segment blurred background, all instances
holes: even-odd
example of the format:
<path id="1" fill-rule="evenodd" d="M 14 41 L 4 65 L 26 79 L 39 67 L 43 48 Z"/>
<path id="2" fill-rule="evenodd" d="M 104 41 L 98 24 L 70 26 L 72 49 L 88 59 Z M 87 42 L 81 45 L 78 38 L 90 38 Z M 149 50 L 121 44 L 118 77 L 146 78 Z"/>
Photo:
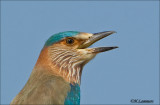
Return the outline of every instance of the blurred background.
<path id="1" fill-rule="evenodd" d="M 103 53 L 102 53 L 97 56 L 84 67 L 82 75 L 81 86 L 81 104 L 131 104 L 130 99 L 153 100 L 155 105 L 159 103 L 159 37 L 159 1 L 2 1 L 1 4 L 1 73 L 1 104 L 9 104 L 16 95 L 23 87 L 27 81 L 34 66 L 41 50 L 46 40 L 52 35 L 59 32 L 68 31 L 76 31 L 92 33 L 114 30 L 118 32 L 105 38 L 90 47 L 117 46 L 120 48 Z"/>

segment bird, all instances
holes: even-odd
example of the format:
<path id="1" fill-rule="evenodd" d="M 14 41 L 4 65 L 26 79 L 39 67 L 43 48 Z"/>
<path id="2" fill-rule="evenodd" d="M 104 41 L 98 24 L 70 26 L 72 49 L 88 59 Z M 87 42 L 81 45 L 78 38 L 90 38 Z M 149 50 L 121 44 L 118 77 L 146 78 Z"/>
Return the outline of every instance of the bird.
<path id="1" fill-rule="evenodd" d="M 75 31 L 63 31 L 65 32 L 60 32 L 53 35 L 46 41 L 40 53 L 36 63 L 34 67 L 28 80 L 25 85 L 22 89 L 14 98 L 11 102 L 10 105 L 15 105 L 32 104 L 37 105 L 35 104 L 54 105 L 80 105 L 80 90 L 81 78 L 84 65 L 86 64 L 95 57 L 99 53 L 118 48 L 117 46 L 105 47 L 87 48 L 90 46 L 94 43 L 101 39 L 110 35 L 117 32 L 113 31 L 106 31 L 95 33 L 90 33 Z"/>

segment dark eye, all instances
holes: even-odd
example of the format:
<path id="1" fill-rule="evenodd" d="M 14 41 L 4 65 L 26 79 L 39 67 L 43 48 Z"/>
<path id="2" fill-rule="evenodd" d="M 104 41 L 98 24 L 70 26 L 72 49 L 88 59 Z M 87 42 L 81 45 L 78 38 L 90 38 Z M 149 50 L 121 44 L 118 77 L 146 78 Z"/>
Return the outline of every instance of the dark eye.
<path id="1" fill-rule="evenodd" d="M 67 44 L 73 44 L 74 42 L 74 40 L 70 38 L 69 37 L 66 41 Z"/>

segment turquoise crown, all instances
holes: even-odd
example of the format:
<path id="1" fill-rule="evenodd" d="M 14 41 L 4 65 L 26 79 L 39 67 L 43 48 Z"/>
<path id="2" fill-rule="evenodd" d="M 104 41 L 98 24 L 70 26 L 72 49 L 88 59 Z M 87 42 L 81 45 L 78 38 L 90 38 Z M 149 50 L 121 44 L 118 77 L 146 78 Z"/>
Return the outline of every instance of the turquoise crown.
<path id="1" fill-rule="evenodd" d="M 70 37 L 75 36 L 81 32 L 75 31 L 64 31 L 66 32 L 61 32 L 53 35 L 46 41 L 45 46 L 49 46 L 61 40 L 66 37 Z"/>

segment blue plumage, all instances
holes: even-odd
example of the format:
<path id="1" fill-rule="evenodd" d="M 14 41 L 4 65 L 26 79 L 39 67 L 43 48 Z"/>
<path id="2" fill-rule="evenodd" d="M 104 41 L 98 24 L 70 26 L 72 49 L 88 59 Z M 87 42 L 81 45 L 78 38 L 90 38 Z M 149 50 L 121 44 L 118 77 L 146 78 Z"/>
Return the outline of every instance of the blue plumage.
<path id="1" fill-rule="evenodd" d="M 66 37 L 71 37 L 76 35 L 80 33 L 81 32 L 75 31 L 64 31 L 66 32 L 61 32 L 53 35 L 46 41 L 45 46 L 49 46 L 57 42 Z"/>
<path id="2" fill-rule="evenodd" d="M 74 31 L 65 31 L 67 32 L 62 32 L 52 35 L 46 42 L 40 54 L 36 64 L 29 79 L 24 87 L 19 93 L 13 100 L 10 105 L 22 105 L 22 104 L 26 105 L 30 104 L 37 105 L 47 104 L 48 105 L 80 105 L 80 83 L 83 66 L 96 56 L 98 53 L 106 51 L 111 50 L 118 47 L 105 47 L 91 48 L 87 49 L 87 46 L 88 47 L 97 41 L 113 33 L 115 33 L 115 31 L 109 31 L 92 34 L 82 32 Z M 66 39 L 69 39 L 65 37 L 75 37 L 68 40 Z"/>
<path id="3" fill-rule="evenodd" d="M 75 84 L 75 85 L 70 84 L 71 88 L 71 90 L 68 94 L 65 100 L 64 104 L 67 105 L 80 105 L 80 88 L 79 84 Z"/>

